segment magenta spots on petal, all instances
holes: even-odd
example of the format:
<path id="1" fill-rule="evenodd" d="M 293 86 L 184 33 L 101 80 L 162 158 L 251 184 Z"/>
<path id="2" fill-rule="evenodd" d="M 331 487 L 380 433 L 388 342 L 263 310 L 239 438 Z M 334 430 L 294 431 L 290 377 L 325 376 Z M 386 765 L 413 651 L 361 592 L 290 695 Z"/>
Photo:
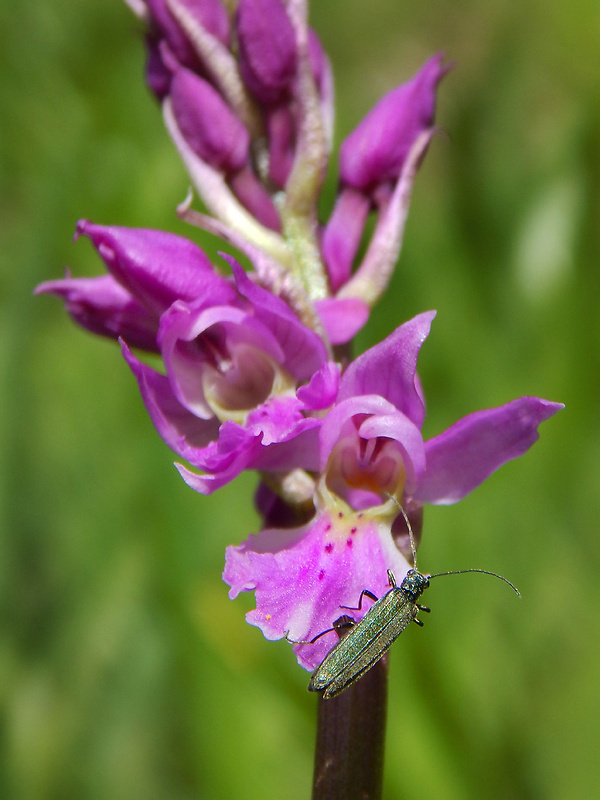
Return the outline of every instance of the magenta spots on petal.
<path id="1" fill-rule="evenodd" d="M 319 637 L 322 632 L 329 631 L 342 612 L 340 605 L 355 606 L 362 589 L 367 588 L 378 596 L 383 596 L 388 589 L 386 569 L 392 569 L 397 580 L 401 581 L 409 567 L 402 554 L 382 537 L 389 537 L 389 528 L 374 521 L 364 525 L 357 524 L 353 515 L 344 513 L 349 525 L 333 521 L 334 536 L 323 531 L 331 519 L 328 511 L 324 511 L 304 526 L 295 530 L 264 530 L 257 536 L 252 536 L 240 546 L 227 548 L 224 579 L 231 587 L 230 597 L 235 597 L 241 592 L 255 590 L 257 608 L 247 614 L 248 622 L 260 628 L 269 640 L 286 637 L 297 642 L 307 642 L 318 636 L 313 645 L 294 644 L 294 650 L 302 666 L 311 672 L 322 661 L 337 639 L 333 631 Z M 363 617 L 369 606 L 363 602 L 362 610 L 353 612 L 356 621 Z M 357 525 L 359 535 L 351 537 L 350 528 Z M 270 613 L 273 617 L 267 621 L 265 613 Z M 345 545 L 346 540 L 351 540 L 351 547 Z"/>
<path id="2" fill-rule="evenodd" d="M 347 547 L 351 548 L 353 544 L 353 543 L 352 539 L 347 539 L 347 543 L 346 541 Z"/>
<path id="3" fill-rule="evenodd" d="M 355 525 L 353 528 L 352 526 L 350 533 L 354 535 L 357 531 L 357 527 Z"/>
<path id="4" fill-rule="evenodd" d="M 330 531 L 332 527 L 331 523 L 327 523 L 324 530 L 326 532 Z"/>
<path id="5" fill-rule="evenodd" d="M 343 512 L 340 511 L 339 513 L 338 511 L 338 515 L 337 515 L 339 519 L 342 519 L 344 516 Z"/>

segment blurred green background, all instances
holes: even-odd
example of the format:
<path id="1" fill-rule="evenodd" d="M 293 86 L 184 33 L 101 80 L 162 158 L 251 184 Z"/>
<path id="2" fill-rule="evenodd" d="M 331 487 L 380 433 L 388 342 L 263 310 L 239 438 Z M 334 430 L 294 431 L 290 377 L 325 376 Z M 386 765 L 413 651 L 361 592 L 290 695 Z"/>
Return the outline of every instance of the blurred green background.
<path id="1" fill-rule="evenodd" d="M 49 0 L 34 4 L 5 0 L 0 7 L 1 380 L 0 709 L 0 797 L 19 800 L 132 800 L 309 797 L 316 703 L 287 644 L 267 642 L 243 621 L 252 597 L 230 602 L 220 577 L 225 545 L 239 542 L 259 524 L 250 506 L 255 480 L 249 475 L 208 499 L 183 485 L 143 409 L 134 381 L 114 345 L 75 329 L 56 300 L 30 295 L 37 282 L 60 276 L 66 264 L 78 275 L 98 274 L 101 266 L 87 241 L 70 241 L 79 216 L 103 223 L 165 228 L 191 236 L 214 255 L 219 245 L 175 220 L 174 206 L 186 195 L 187 181 L 142 78 L 143 52 L 136 20 L 118 0 Z M 599 372 L 600 6 L 591 0 L 460 1 L 334 0 L 313 4 L 312 19 L 333 60 L 338 102 L 337 145 L 382 94 L 411 75 L 431 53 L 444 49 L 457 66 L 440 87 L 438 121 L 447 134 L 435 139 L 417 183 L 401 261 L 390 291 L 359 338 L 362 351 L 416 312 L 435 307 L 439 313 L 419 364 L 428 402 L 427 436 L 435 435 L 462 415 L 530 393 L 566 403 L 567 409 L 543 426 L 541 442 L 455 507 L 427 509 L 419 566 L 428 571 L 475 566 L 498 571 L 517 583 L 524 598 L 520 602 L 501 584 L 478 575 L 453 578 L 431 587 L 426 601 L 434 610 L 423 631 L 410 630 L 392 651 L 385 796 L 391 798 L 567 800 L 600 796 L 598 753 L 600 702 L 598 487 L 600 467 Z M 323 204 L 330 207 L 336 182 L 332 171 Z"/>

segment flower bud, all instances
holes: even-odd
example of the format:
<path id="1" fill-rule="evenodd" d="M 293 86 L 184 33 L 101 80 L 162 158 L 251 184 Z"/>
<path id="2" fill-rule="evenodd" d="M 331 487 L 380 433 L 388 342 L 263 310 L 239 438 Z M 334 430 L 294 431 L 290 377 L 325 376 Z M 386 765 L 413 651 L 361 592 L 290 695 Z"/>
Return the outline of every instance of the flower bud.
<path id="1" fill-rule="evenodd" d="M 246 163 L 248 157 L 249 135 L 245 127 L 219 94 L 210 84 L 186 69 L 182 68 L 175 73 L 171 83 L 170 92 L 172 107 L 179 129 L 190 147 L 200 158 L 211 166 L 226 173 L 237 171 Z"/>
<path id="2" fill-rule="evenodd" d="M 146 38 L 146 47 L 147 55 L 145 69 L 145 76 L 147 85 L 156 97 L 161 100 L 168 94 L 172 75 L 172 71 L 167 64 L 176 60 L 173 55 L 165 61 L 164 54 L 168 50 L 168 46 L 164 40 L 159 40 L 149 34 Z"/>
<path id="3" fill-rule="evenodd" d="M 278 0 L 240 0 L 236 14 L 236 21 L 239 44 L 239 54 L 242 77 L 251 91 L 262 104 L 269 106 L 275 105 L 285 99 L 296 73 L 297 52 L 294 29 L 283 4 Z"/>
<path id="4" fill-rule="evenodd" d="M 407 156 L 418 135 L 433 126 L 435 107 L 435 91 L 438 83 L 450 68 L 441 66 L 443 55 L 439 54 L 430 59 L 412 79 L 384 96 L 342 144 L 340 152 L 340 175 L 342 183 L 367 192 L 384 182 L 394 182 L 398 177 Z"/>
<path id="5" fill-rule="evenodd" d="M 189 67 L 196 67 L 199 63 L 199 58 L 190 40 L 170 11 L 168 0 L 145 0 L 154 25 L 160 37 L 166 39 L 170 48 L 179 62 Z M 179 0 L 189 13 L 212 35 L 224 44 L 229 45 L 229 19 L 226 9 L 219 0 Z"/>

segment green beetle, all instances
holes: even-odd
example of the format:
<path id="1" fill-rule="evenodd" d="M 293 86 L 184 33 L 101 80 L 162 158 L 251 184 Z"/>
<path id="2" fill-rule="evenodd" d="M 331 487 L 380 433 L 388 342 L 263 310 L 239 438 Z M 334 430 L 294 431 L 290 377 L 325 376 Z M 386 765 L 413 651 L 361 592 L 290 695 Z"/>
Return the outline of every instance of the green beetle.
<path id="1" fill-rule="evenodd" d="M 357 608 L 341 607 L 350 610 L 362 610 L 362 602 L 365 595 L 375 602 L 358 623 L 346 614 L 335 621 L 333 627 L 319 634 L 307 644 L 311 644 L 326 633 L 334 630 L 342 637 L 313 673 L 308 687 L 309 691 L 322 692 L 323 699 L 329 699 L 339 694 L 354 683 L 384 655 L 398 636 L 413 622 L 422 627 L 422 622 L 418 617 L 419 611 L 430 612 L 429 608 L 418 603 L 421 595 L 430 584 L 430 579 L 444 575 L 477 572 L 494 576 L 508 584 L 520 598 L 520 593 L 512 583 L 502 576 L 486 570 L 476 568 L 425 575 L 416 569 L 416 554 L 411 526 L 405 511 L 400 507 L 408 527 L 415 567 L 409 570 L 399 586 L 392 571 L 386 570 L 391 589 L 379 599 L 367 589 L 362 590 Z M 346 635 L 339 634 L 345 627 L 350 629 Z"/>

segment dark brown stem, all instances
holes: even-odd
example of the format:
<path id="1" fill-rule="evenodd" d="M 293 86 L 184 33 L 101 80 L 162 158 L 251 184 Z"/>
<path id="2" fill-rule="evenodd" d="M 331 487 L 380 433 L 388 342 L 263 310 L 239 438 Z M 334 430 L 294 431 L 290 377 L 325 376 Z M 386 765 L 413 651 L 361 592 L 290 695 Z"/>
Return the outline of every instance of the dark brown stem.
<path id="1" fill-rule="evenodd" d="M 382 789 L 386 715 L 387 709 L 388 659 L 386 655 L 359 680 L 339 695 L 327 701 L 319 697 L 314 779 L 312 800 L 381 800 Z"/>

